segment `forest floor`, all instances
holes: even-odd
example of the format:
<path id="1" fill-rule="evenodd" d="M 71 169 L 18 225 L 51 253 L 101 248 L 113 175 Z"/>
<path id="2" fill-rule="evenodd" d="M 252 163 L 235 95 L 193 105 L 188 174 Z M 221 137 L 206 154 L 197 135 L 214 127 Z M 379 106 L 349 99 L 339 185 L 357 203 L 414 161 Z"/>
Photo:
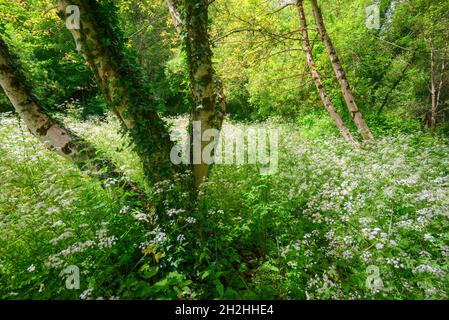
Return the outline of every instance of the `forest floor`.
<path id="1" fill-rule="evenodd" d="M 449 141 L 421 133 L 384 136 L 374 144 L 353 148 L 335 136 L 308 137 L 306 129 L 273 121 L 248 125 L 253 129 L 279 130 L 279 154 L 277 170 L 270 175 L 261 175 L 258 165 L 214 165 L 209 181 L 202 188 L 196 212 L 173 210 L 167 212 L 170 223 L 150 231 L 146 229 L 145 216 L 130 209 L 100 184 L 44 148 L 12 115 L 3 115 L 0 122 L 0 298 L 12 299 L 21 298 L 129 299 L 136 298 L 217 298 L 350 299 L 373 298 L 404 299 L 447 299 L 449 291 Z M 143 178 L 138 158 L 117 131 L 118 125 L 111 117 L 107 121 L 93 120 L 81 122 L 69 119 L 70 126 L 115 160 L 126 174 L 142 184 Z M 74 266 L 80 270 L 80 288 L 67 287 L 67 266 Z M 231 133 L 249 127 L 241 123 L 227 122 L 226 127 Z M 185 121 L 176 118 L 175 127 L 180 127 Z"/>

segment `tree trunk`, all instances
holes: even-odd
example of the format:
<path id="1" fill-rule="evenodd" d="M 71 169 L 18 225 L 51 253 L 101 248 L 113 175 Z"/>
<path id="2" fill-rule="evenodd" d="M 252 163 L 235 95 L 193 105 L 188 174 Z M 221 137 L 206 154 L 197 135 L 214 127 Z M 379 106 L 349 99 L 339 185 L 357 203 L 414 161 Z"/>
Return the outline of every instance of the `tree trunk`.
<path id="1" fill-rule="evenodd" d="M 352 144 L 356 144 L 356 141 L 352 135 L 343 122 L 341 118 L 335 109 L 322 83 L 320 75 L 316 68 L 309 39 L 307 28 L 307 23 L 303 5 L 303 0 L 297 0 L 296 4 L 298 11 L 300 23 L 300 29 L 302 36 L 302 40 L 304 48 L 306 55 L 308 66 L 322 101 L 327 110 L 334 121 L 344 139 L 348 142 Z"/>
<path id="2" fill-rule="evenodd" d="M 435 67 L 435 62 L 434 51 L 431 45 L 430 55 L 431 67 L 431 113 L 430 126 L 432 134 L 434 134 L 436 130 L 437 104 L 436 84 Z"/>
<path id="3" fill-rule="evenodd" d="M 439 83 L 437 95 L 436 102 L 436 109 L 435 113 L 437 114 L 438 109 L 440 101 L 442 89 L 443 87 L 444 74 L 446 65 L 445 60 L 442 60 L 441 65 L 440 81 Z M 446 52 L 447 50 L 447 44 L 446 46 Z"/>
<path id="4" fill-rule="evenodd" d="M 182 19 L 181 14 L 179 8 L 181 4 L 182 0 L 166 0 L 172 20 L 176 30 L 184 42 L 183 32 L 186 27 L 186 22 Z M 217 76 L 214 68 L 212 67 L 216 89 L 217 97 L 216 103 L 219 110 L 224 114 L 226 113 L 227 107 L 222 80 Z"/>
<path id="5" fill-rule="evenodd" d="M 185 24 L 186 34 L 185 41 L 189 70 L 191 98 L 193 105 L 191 117 L 192 122 L 201 124 L 201 129 L 197 132 L 191 128 L 190 133 L 192 146 L 191 149 L 191 155 L 193 163 L 193 171 L 196 188 L 200 185 L 208 175 L 209 165 L 203 158 L 203 151 L 210 142 L 202 140 L 203 133 L 210 129 L 220 130 L 222 125 L 226 104 L 220 80 L 216 78 L 212 63 L 212 52 L 210 46 L 208 31 L 208 12 L 209 0 L 184 0 L 185 16 Z M 201 147 L 195 149 L 195 144 Z"/>
<path id="6" fill-rule="evenodd" d="M 322 40 L 324 43 L 332 64 L 334 72 L 340 85 L 341 89 L 343 95 L 350 113 L 360 133 L 365 141 L 373 141 L 374 138 L 369 128 L 363 118 L 354 98 L 344 70 L 334 47 L 329 35 L 325 27 L 321 11 L 316 0 L 311 0 L 312 8 L 318 31 Z"/>
<path id="7" fill-rule="evenodd" d="M 440 82 L 438 87 L 438 91 L 436 104 L 437 110 L 439 105 L 441 95 L 442 87 L 443 89 L 443 84 L 445 68 L 446 64 L 444 60 L 442 62 L 441 69 L 441 73 Z"/>
<path id="8" fill-rule="evenodd" d="M 186 22 L 182 18 L 179 9 L 182 0 L 166 0 L 172 20 L 176 30 L 184 42 L 183 32 L 186 26 Z M 214 81 L 215 81 L 216 103 L 217 109 L 225 116 L 227 109 L 226 97 L 224 93 L 223 83 L 220 77 L 216 75 L 216 72 L 212 65 Z"/>
<path id="9" fill-rule="evenodd" d="M 118 28 L 115 8 L 111 8 L 113 2 L 101 2 L 85 0 L 58 0 L 59 15 L 65 22 L 66 16 L 66 9 L 68 5 L 77 5 L 80 11 L 80 28 L 70 30 L 79 49 L 93 73 L 98 84 L 111 109 L 127 129 L 143 164 L 145 176 L 150 185 L 165 180 L 171 180 L 175 174 L 179 172 L 179 167 L 173 165 L 170 160 L 170 154 L 173 144 L 170 140 L 169 131 L 165 123 L 158 115 L 157 104 L 150 93 L 150 89 L 145 86 L 142 81 L 142 75 L 135 62 L 130 56 L 126 54 L 122 35 Z"/>
<path id="10" fill-rule="evenodd" d="M 4 41 L 0 37 L 0 85 L 3 89 L 17 112 L 28 128 L 31 133 L 43 143 L 49 149 L 57 153 L 61 156 L 75 163 L 80 169 L 85 170 L 94 177 L 104 181 L 108 179 L 112 179 L 119 180 L 119 184 L 123 189 L 132 193 L 130 200 L 137 200 L 148 209 L 148 200 L 144 191 L 139 188 L 137 184 L 124 176 L 109 159 L 101 157 L 96 149 L 91 145 L 65 127 L 46 113 L 31 94 L 31 90 L 27 87 L 25 77 Z"/>

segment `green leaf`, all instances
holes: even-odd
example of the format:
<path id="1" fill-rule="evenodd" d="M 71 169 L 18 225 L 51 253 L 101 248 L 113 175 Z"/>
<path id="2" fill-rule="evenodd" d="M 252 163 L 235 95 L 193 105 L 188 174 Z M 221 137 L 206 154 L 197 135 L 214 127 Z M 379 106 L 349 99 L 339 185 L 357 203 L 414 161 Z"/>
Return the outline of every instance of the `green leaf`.
<path id="1" fill-rule="evenodd" d="M 222 298 L 224 295 L 224 285 L 218 280 L 215 281 L 215 286 L 220 298 Z"/>

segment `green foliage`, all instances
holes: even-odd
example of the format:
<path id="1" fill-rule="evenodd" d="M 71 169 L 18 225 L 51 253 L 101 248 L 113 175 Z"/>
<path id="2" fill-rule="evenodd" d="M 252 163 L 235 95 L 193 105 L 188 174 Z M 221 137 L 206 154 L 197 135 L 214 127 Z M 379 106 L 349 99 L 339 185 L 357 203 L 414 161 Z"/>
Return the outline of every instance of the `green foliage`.
<path id="1" fill-rule="evenodd" d="M 167 114 L 172 115 L 181 113 L 185 111 L 183 100 L 183 78 L 179 79 L 179 70 L 177 69 L 179 40 L 177 35 L 169 20 L 165 0 L 150 1 L 148 0 L 140 1 L 122 0 L 117 2 L 120 15 L 120 21 L 126 41 L 127 47 L 133 48 L 137 54 L 137 60 L 142 69 L 143 73 L 150 88 L 156 99 L 160 103 L 160 107 Z"/>
<path id="2" fill-rule="evenodd" d="M 445 155 L 448 151 L 447 139 L 440 141 L 419 133 L 398 134 L 385 137 L 373 145 L 354 150 L 338 138 L 324 137 L 312 138 L 306 125 L 295 130 L 290 124 L 262 123 L 264 128 L 273 126 L 281 130 L 279 174 L 266 177 L 260 176 L 256 168 L 249 166 L 216 166 L 210 180 L 205 188 L 202 211 L 205 217 L 200 224 L 205 233 L 200 241 L 206 258 L 203 276 L 207 284 L 206 297 L 216 297 L 214 290 L 217 274 L 230 298 L 335 299 L 446 299 L 448 290 L 448 259 L 446 206 L 449 198 L 447 192 L 448 163 Z M 384 287 L 377 292 L 366 286 L 370 265 L 379 268 Z"/>
<path id="3" fill-rule="evenodd" d="M 251 126 L 255 128 L 278 128 L 281 134 L 279 173 L 271 176 L 261 176 L 256 166 L 216 165 L 208 183 L 202 187 L 196 209 L 189 211 L 177 208 L 168 210 L 163 224 L 146 233 L 146 216 L 129 210 L 96 182 L 86 177 L 45 150 L 10 117 L 2 117 L 0 135 L 1 171 L 4 175 L 0 200 L 2 254 L 0 260 L 2 297 L 10 299 L 23 298 L 86 298 L 217 298 L 234 299 L 249 298 L 342 299 L 379 298 L 400 299 L 445 298 L 447 291 L 448 248 L 446 207 L 448 198 L 446 187 L 449 165 L 447 161 L 448 143 L 419 133 L 387 136 L 373 145 L 354 150 L 340 139 L 321 135 L 315 129 L 318 125 L 324 132 L 330 126 L 320 119 L 304 118 L 297 130 L 276 120 Z M 106 122 L 69 123 L 73 128 L 112 157 L 129 176 L 143 183 L 143 175 L 138 165 L 138 158 L 116 132 L 118 124 L 110 119 Z M 80 290 L 66 290 L 59 270 L 68 265 L 78 265 L 82 271 Z M 380 292 L 372 292 L 366 286 L 367 268 L 372 265 L 379 267 L 384 286 Z M 153 192 L 155 196 L 174 186 L 161 184 Z M 239 123 L 226 125 L 237 129 Z"/>
<path id="4" fill-rule="evenodd" d="M 440 75 L 441 63 L 447 59 L 447 35 L 444 31 L 448 9 L 447 0 L 404 2 L 383 0 L 379 2 L 381 29 L 369 30 L 365 24 L 365 8 L 373 2 L 368 0 L 342 1 L 338 2 L 322 1 L 324 19 L 355 94 L 355 98 L 364 115 L 375 123 L 384 121 L 375 118 L 392 118 L 400 113 L 401 120 L 428 124 L 430 105 L 430 67 L 429 56 L 431 48 L 436 50 L 437 80 L 443 79 L 438 116 L 442 134 L 448 122 L 447 91 L 448 68 Z M 214 65 L 224 84 L 231 117 L 237 119 L 263 119 L 274 115 L 286 118 L 302 117 L 304 109 L 309 110 L 321 105 L 316 89 L 308 73 L 298 30 L 299 23 L 296 9 L 291 5 L 283 8 L 275 1 L 267 2 L 245 0 L 213 1 L 210 7 L 210 37 L 214 55 Z M 83 116 L 104 113 L 104 107 L 98 107 L 98 91 L 81 57 L 74 49 L 74 42 L 48 0 L 33 1 L 26 3 L 0 1 L 2 29 L 26 68 L 38 98 L 50 109 L 60 110 L 70 98 L 79 100 Z M 123 33 L 123 49 L 133 49 L 142 74 L 158 110 L 168 115 L 179 114 L 188 110 L 186 73 L 183 69 L 180 37 L 174 29 L 164 0 L 150 1 L 119 0 L 114 2 L 117 9 L 104 7 L 112 13 L 105 18 L 117 27 L 115 32 Z M 341 99 L 338 85 L 332 75 L 332 69 L 322 43 L 318 41 L 316 32 L 311 30 L 310 35 L 313 45 L 313 53 L 326 86 L 335 105 L 339 106 Z M 314 22 L 307 0 L 306 13 L 310 27 L 314 29 Z M 1 110 L 11 110 L 4 96 L 0 96 Z M 343 118 L 350 120 L 344 105 L 339 110 Z M 111 14 L 118 10 L 118 15 Z"/>
<path id="5" fill-rule="evenodd" d="M 1 31 L 1 36 L 7 40 L 15 53 L 20 59 L 22 65 L 26 70 L 27 77 L 32 85 L 37 98 L 50 110 L 55 110 L 60 105 L 72 98 L 79 98 L 87 101 L 96 93 L 96 89 L 92 87 L 91 75 L 88 69 L 82 62 L 82 56 L 75 51 L 75 44 L 62 22 L 56 15 L 56 8 L 52 5 L 52 1 L 46 0 L 23 2 L 1 0 L 0 5 L 0 20 L 5 28 Z M 1 98 L 2 105 L 10 103 Z"/>
<path id="6" fill-rule="evenodd" d="M 401 120 L 426 123 L 426 115 L 430 109 L 430 47 L 428 38 L 432 37 L 432 47 L 436 49 L 437 63 L 440 69 L 443 59 L 447 60 L 447 51 L 445 47 L 448 42 L 447 32 L 442 31 L 447 24 L 448 2 L 443 0 L 427 1 L 379 1 L 381 29 L 370 30 L 366 26 L 365 8 L 374 2 L 368 0 L 344 1 L 321 1 L 325 23 L 354 92 L 358 104 L 364 116 L 376 121 L 379 114 L 388 113 L 387 118 L 401 114 Z M 294 4 L 283 8 L 274 1 L 268 3 L 259 1 L 242 0 L 214 1 L 211 7 L 213 19 L 211 30 L 218 73 L 222 75 L 226 89 L 230 96 L 244 88 L 247 92 L 240 105 L 251 105 L 253 113 L 263 117 L 278 115 L 288 118 L 302 117 L 304 108 L 321 105 L 317 92 L 308 72 L 298 30 L 299 22 Z M 339 86 L 333 77 L 333 71 L 323 44 L 314 30 L 314 21 L 308 1 L 305 1 L 307 19 L 310 27 L 310 36 L 313 46 L 313 54 L 326 87 L 334 104 L 338 106 L 341 99 Z M 441 94 L 439 119 L 443 126 L 447 121 L 447 89 L 445 84 Z M 447 83 L 448 71 L 437 70 L 437 79 Z M 345 107 L 339 109 L 343 118 L 350 119 Z M 246 113 L 248 108 L 233 108 L 232 111 Z"/>
<path id="7" fill-rule="evenodd" d="M 190 97 L 188 75 L 187 67 L 184 53 L 179 52 L 177 55 L 167 62 L 165 71 L 165 75 L 168 83 L 169 84 L 169 88 L 173 95 L 178 97 L 178 98 L 170 100 L 169 106 L 167 109 L 167 114 L 173 116 L 189 112 L 190 108 Z M 180 95 L 181 99 L 178 99 Z"/>
<path id="8" fill-rule="evenodd" d="M 0 237 L 0 298 L 5 299 L 99 299 L 137 299 L 142 298 L 165 299 L 176 298 L 188 289 L 189 282 L 185 276 L 175 271 L 160 273 L 160 264 L 165 255 L 146 241 L 147 218 L 143 213 L 132 210 L 120 201 L 121 195 L 113 195 L 109 189 L 103 190 L 99 182 L 88 178 L 73 167 L 60 160 L 58 156 L 43 148 L 13 117 L 2 117 L 0 135 L 1 174 L 0 217 L 1 230 Z M 88 134 L 94 134 L 98 144 L 120 159 L 120 155 L 110 143 L 112 139 L 119 140 L 115 133 L 116 129 L 99 130 L 91 124 L 81 128 Z M 80 271 L 80 289 L 68 290 L 65 285 L 66 276 L 60 272 L 70 265 L 77 266 Z M 107 183 L 111 185 L 117 182 L 112 180 Z M 143 174 L 136 172 L 135 177 Z"/>
<path id="9" fill-rule="evenodd" d="M 298 31 L 299 20 L 293 6 L 280 7 L 278 1 L 233 0 L 211 1 L 208 24 L 215 66 L 225 88 L 230 116 L 224 126 L 237 130 L 244 122 L 257 129 L 275 128 L 280 130 L 279 171 L 272 176 L 261 176 L 256 165 L 214 165 L 209 180 L 201 188 L 196 206 L 189 205 L 189 191 L 178 183 L 190 177 L 188 170 L 151 186 L 145 176 L 171 177 L 172 171 L 159 165 L 169 147 L 168 129 L 158 115 L 176 115 L 190 110 L 186 53 L 170 20 L 164 1 L 104 0 L 94 2 L 103 43 L 120 66 L 121 82 L 131 98 L 129 113 L 140 119 L 130 135 L 121 135 L 119 121 L 105 112 L 110 108 L 100 95 L 90 73 L 50 0 L 16 1 L 0 0 L 0 32 L 19 58 L 36 95 L 55 116 L 113 160 L 121 170 L 140 185 L 156 203 L 162 203 L 158 217 L 150 217 L 127 206 L 121 196 L 66 163 L 38 143 L 11 113 L 0 115 L 0 298 L 5 299 L 274 299 L 447 299 L 449 290 L 448 203 L 449 172 L 447 130 L 449 123 L 448 71 L 440 71 L 447 58 L 447 0 L 379 1 L 382 28 L 370 31 L 365 25 L 365 8 L 372 0 L 321 1 L 325 22 L 354 90 L 355 98 L 378 142 L 354 148 L 344 143 L 322 104 L 306 67 Z M 333 103 L 352 133 L 357 132 L 347 111 L 323 44 L 317 38 L 310 9 L 305 1 L 314 58 Z M 439 135 L 429 136 L 423 129 L 428 122 L 431 49 L 436 53 L 437 79 L 443 81 L 438 110 Z M 71 264 L 81 270 L 81 289 L 67 290 L 62 271 Z M 384 286 L 375 291 L 366 284 L 373 266 L 377 268 Z M 12 109 L 4 96 L 0 94 L 0 112 Z M 178 117 L 173 127 L 184 129 L 187 121 Z M 106 185 L 118 183 L 111 179 Z"/>

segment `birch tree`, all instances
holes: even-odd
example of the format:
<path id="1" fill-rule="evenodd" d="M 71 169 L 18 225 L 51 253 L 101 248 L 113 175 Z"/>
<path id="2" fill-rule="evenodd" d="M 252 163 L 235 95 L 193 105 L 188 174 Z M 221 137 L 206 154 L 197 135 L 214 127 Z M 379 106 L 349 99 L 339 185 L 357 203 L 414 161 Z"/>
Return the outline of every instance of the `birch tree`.
<path id="1" fill-rule="evenodd" d="M 57 0 L 60 17 L 65 21 L 67 17 L 66 10 L 68 6 L 77 6 L 80 13 L 79 28 L 70 28 L 71 32 L 78 48 L 95 77 L 96 81 L 111 109 L 128 132 L 142 161 L 144 171 L 149 185 L 166 180 L 173 180 L 174 175 L 181 171 L 181 167 L 173 165 L 170 159 L 170 153 L 173 146 L 167 125 L 158 114 L 156 104 L 143 80 L 143 76 L 135 61 L 126 51 L 122 34 L 117 25 L 116 9 L 111 1 L 102 2 L 83 0 Z"/>
<path id="2" fill-rule="evenodd" d="M 352 118 L 364 140 L 373 142 L 374 138 L 359 109 L 356 103 L 349 83 L 346 74 L 329 35 L 326 29 L 320 7 L 318 5 L 317 0 L 311 0 L 312 8 L 317 27 L 320 37 L 324 43 L 332 65 L 336 77 L 338 81 L 344 98 Z"/>
<path id="3" fill-rule="evenodd" d="M 33 95 L 31 94 L 32 90 L 28 85 L 26 78 L 13 54 L 11 53 L 4 40 L 0 36 L 0 85 L 13 105 L 16 111 L 27 127 L 32 135 L 38 139 L 50 150 L 55 152 L 64 158 L 71 161 L 75 164 L 82 170 L 103 181 L 110 179 L 115 179 L 119 181 L 119 185 L 126 191 L 130 192 L 130 199 L 139 202 L 148 209 L 149 207 L 149 202 L 145 193 L 135 182 L 126 177 L 117 168 L 112 161 L 103 156 L 90 144 L 67 128 L 60 122 L 48 115 Z"/>
<path id="4" fill-rule="evenodd" d="M 432 44 L 430 44 L 430 61 L 431 67 L 430 65 L 431 81 L 431 100 L 430 121 L 430 126 L 432 134 L 435 133 L 436 129 L 437 115 L 437 91 L 436 78 L 435 53 Z"/>

